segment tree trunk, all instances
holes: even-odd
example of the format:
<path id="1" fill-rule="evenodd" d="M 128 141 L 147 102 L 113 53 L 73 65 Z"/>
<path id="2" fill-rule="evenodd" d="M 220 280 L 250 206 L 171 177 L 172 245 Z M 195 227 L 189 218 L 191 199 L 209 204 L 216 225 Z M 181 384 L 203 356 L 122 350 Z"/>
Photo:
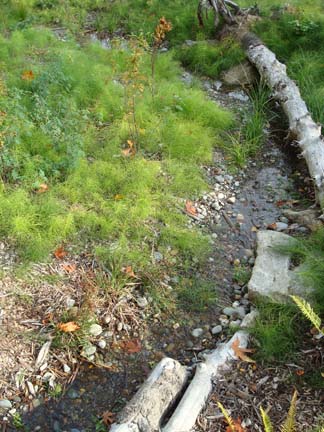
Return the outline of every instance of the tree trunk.
<path id="1" fill-rule="evenodd" d="M 310 114 L 297 86 L 287 75 L 286 66 L 277 60 L 275 54 L 271 51 L 253 34 L 247 33 L 242 37 L 242 42 L 248 57 L 251 62 L 258 70 L 262 79 L 267 83 L 272 90 L 274 98 L 279 101 L 289 121 L 290 133 L 296 140 L 300 148 L 308 166 L 309 172 L 314 182 L 316 189 L 318 202 L 324 211 L 324 142 L 321 132 L 321 125 L 315 123 Z"/>

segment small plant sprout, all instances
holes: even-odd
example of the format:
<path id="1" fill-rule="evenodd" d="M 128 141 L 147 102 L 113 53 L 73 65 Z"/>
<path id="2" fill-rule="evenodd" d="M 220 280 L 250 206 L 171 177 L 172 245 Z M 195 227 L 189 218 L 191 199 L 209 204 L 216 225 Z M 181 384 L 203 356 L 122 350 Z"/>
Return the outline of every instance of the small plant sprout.
<path id="1" fill-rule="evenodd" d="M 324 335 L 324 327 L 321 326 L 321 319 L 316 313 L 308 302 L 304 299 L 298 296 L 291 296 L 292 299 L 296 304 L 305 317 L 311 322 L 318 332 Z"/>

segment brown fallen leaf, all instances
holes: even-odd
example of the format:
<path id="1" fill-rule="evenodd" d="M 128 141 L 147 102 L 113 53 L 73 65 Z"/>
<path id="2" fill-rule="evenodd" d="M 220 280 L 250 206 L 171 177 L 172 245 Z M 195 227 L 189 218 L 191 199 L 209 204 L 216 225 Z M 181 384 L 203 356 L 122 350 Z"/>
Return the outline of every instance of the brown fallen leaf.
<path id="1" fill-rule="evenodd" d="M 256 362 L 245 354 L 247 353 L 252 353 L 256 351 L 252 349 L 242 348 L 239 345 L 240 342 L 238 338 L 236 338 L 232 344 L 231 347 L 233 350 L 237 358 L 238 358 L 243 361 L 251 363 L 255 363 Z"/>
<path id="2" fill-rule="evenodd" d="M 64 249 L 62 245 L 61 247 L 57 248 L 54 252 L 55 259 L 56 258 L 62 260 L 67 254 L 67 253 Z"/>
<path id="3" fill-rule="evenodd" d="M 23 72 L 21 76 L 21 79 L 27 81 L 32 81 L 35 77 L 35 76 L 32 70 L 27 70 Z"/>
<path id="4" fill-rule="evenodd" d="M 131 354 L 140 352 L 142 350 L 142 346 L 140 340 L 138 339 L 133 339 L 126 341 L 122 341 L 120 344 L 120 346 L 126 353 Z"/>
<path id="5" fill-rule="evenodd" d="M 122 268 L 122 272 L 124 273 L 128 276 L 132 278 L 136 278 L 136 276 L 132 268 L 132 266 L 127 266 Z"/>
<path id="6" fill-rule="evenodd" d="M 267 227 L 267 229 L 272 230 L 276 230 L 277 228 L 277 224 L 275 223 L 271 223 L 273 224 L 269 224 Z"/>
<path id="7" fill-rule="evenodd" d="M 115 414 L 109 411 L 105 411 L 102 415 L 101 417 L 104 424 L 107 426 L 111 425 L 114 422 Z"/>
<path id="8" fill-rule="evenodd" d="M 130 140 L 127 140 L 127 142 L 128 148 L 122 150 L 122 154 L 127 157 L 130 156 L 134 156 L 136 154 L 136 150 L 134 144 L 134 142 Z"/>
<path id="9" fill-rule="evenodd" d="M 58 329 L 64 332 L 68 332 L 67 333 L 76 331 L 76 330 L 80 329 L 80 326 L 76 323 L 73 321 L 65 323 L 59 323 L 57 326 Z"/>
<path id="10" fill-rule="evenodd" d="M 63 264 L 62 267 L 66 273 L 73 273 L 76 269 L 76 265 L 74 264 Z"/>
<path id="11" fill-rule="evenodd" d="M 48 185 L 44 183 L 42 184 L 40 184 L 38 189 L 36 191 L 37 194 L 41 194 L 47 192 L 48 190 Z"/>
<path id="12" fill-rule="evenodd" d="M 246 430 L 242 425 L 242 421 L 239 417 L 238 419 L 232 419 L 232 421 L 231 426 L 227 426 L 226 428 L 226 432 L 246 432 Z"/>
<path id="13" fill-rule="evenodd" d="M 197 209 L 193 206 L 193 202 L 189 200 L 187 200 L 185 205 L 185 209 L 188 214 L 195 216 L 197 215 Z"/>

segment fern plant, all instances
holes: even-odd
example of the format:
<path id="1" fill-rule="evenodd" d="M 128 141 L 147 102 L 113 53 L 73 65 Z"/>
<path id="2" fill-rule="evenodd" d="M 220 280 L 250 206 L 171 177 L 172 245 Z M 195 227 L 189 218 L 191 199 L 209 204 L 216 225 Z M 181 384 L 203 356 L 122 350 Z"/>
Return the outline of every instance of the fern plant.
<path id="1" fill-rule="evenodd" d="M 311 306 L 307 301 L 302 298 L 298 296 L 291 296 L 292 299 L 296 304 L 305 317 L 307 318 L 320 333 L 324 334 L 324 327 L 321 326 L 321 319 L 315 312 Z"/>
<path id="2" fill-rule="evenodd" d="M 293 395 L 287 417 L 285 421 L 280 428 L 280 432 L 296 432 L 296 423 L 295 416 L 296 418 L 297 395 L 297 391 L 295 391 Z M 236 423 L 225 408 L 219 401 L 218 406 L 223 414 L 225 419 L 229 426 L 230 432 L 237 432 L 242 429 L 240 425 L 240 429 L 236 428 L 237 421 Z M 273 432 L 274 430 L 271 420 L 266 411 L 261 407 L 260 410 L 264 428 L 264 432 Z M 324 430 L 320 431 L 324 432 Z"/>

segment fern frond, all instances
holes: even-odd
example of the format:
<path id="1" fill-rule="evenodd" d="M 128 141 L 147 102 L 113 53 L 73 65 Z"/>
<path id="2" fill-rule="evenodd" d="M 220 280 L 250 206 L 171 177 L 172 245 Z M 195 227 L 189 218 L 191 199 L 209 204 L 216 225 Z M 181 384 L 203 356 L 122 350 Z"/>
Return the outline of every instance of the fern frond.
<path id="1" fill-rule="evenodd" d="M 263 409 L 264 408 L 260 407 L 260 410 L 263 422 L 264 430 L 264 432 L 273 432 L 273 427 L 270 419 L 268 415 Z"/>
<path id="2" fill-rule="evenodd" d="M 314 326 L 320 333 L 321 331 L 321 320 L 320 318 L 315 312 L 312 308 L 310 304 L 302 298 L 297 296 L 290 296 L 297 305 L 298 307 L 305 316 Z"/>
<path id="3" fill-rule="evenodd" d="M 226 409 L 225 408 L 220 402 L 217 402 L 218 406 L 220 409 L 222 413 L 232 432 L 235 432 L 235 426 L 233 420 Z"/>
<path id="4" fill-rule="evenodd" d="M 296 390 L 293 395 L 286 421 L 285 422 L 281 427 L 281 432 L 295 432 L 296 426 L 295 418 L 296 416 L 297 395 L 297 391 Z"/>

